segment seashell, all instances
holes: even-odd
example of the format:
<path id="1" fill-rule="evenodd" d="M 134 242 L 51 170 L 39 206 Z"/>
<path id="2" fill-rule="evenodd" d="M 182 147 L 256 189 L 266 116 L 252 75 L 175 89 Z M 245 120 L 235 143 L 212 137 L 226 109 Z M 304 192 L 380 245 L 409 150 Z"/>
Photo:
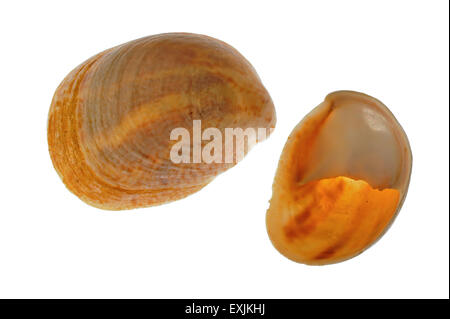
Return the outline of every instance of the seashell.
<path id="1" fill-rule="evenodd" d="M 314 265 L 335 263 L 354 257 L 370 246 L 385 233 L 399 211 L 406 196 L 411 173 L 412 157 L 408 139 L 402 128 L 388 108 L 376 99 L 365 94 L 349 91 L 339 91 L 330 94 L 294 128 L 282 152 L 273 186 L 273 194 L 266 217 L 267 231 L 274 246 L 281 254 L 296 262 Z"/>
<path id="2" fill-rule="evenodd" d="M 276 121 L 275 110 L 271 99 L 251 64 L 236 50 L 226 43 L 207 36 L 183 33 L 170 33 L 151 36 L 132 41 L 104 51 L 87 60 L 67 75 L 55 92 L 48 116 L 48 137 L 49 151 L 55 168 L 67 188 L 86 203 L 102 209 L 117 210 L 157 205 L 183 198 L 201 189 L 221 173 L 236 164 L 220 162 L 206 163 L 174 163 L 170 157 L 170 151 L 176 141 L 170 139 L 171 131 L 176 128 L 186 128 L 192 137 L 194 120 L 201 120 L 202 128 L 214 127 L 223 132 L 225 128 L 273 128 Z M 192 154 L 193 143 L 189 148 Z"/>

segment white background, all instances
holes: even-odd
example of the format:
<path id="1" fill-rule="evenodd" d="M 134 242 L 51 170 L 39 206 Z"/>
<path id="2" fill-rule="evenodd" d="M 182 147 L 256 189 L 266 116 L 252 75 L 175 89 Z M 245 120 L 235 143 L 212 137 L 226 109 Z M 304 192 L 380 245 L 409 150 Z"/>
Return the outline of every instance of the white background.
<path id="1" fill-rule="evenodd" d="M 449 31 L 448 1 L 228 1 L 71 1 L 5 1 L 0 3 L 0 78 L 2 115 L 1 120 L 0 297 L 49 297 L 226 298 L 346 298 L 449 297 Z M 201 191 L 183 200 L 158 207 L 118 212 L 103 211 L 86 205 L 66 189 L 54 170 L 48 153 L 46 135 L 47 115 L 54 90 L 67 73 L 87 58 L 105 49 L 143 36 L 172 31 L 202 33 L 224 40 L 236 48 L 254 65 L 275 103 L 278 120 L 277 127 L 269 140 L 255 147 L 239 165 L 223 174 Z M 330 92 L 340 88 L 361 91 L 382 100 L 396 116 L 409 137 L 414 157 L 412 179 L 405 203 L 393 226 L 381 240 L 360 256 L 337 265 L 313 267 L 291 262 L 273 248 L 266 233 L 265 214 L 271 194 L 271 187 L 280 152 L 292 128 Z"/>

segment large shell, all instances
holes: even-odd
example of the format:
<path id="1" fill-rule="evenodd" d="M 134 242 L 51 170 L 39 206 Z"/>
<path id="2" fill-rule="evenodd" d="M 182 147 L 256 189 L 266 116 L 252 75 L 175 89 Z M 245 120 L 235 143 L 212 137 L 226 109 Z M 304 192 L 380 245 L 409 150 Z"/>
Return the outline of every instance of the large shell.
<path id="1" fill-rule="evenodd" d="M 275 247 L 285 256 L 295 261 L 308 264 L 327 264 L 342 261 L 357 255 L 377 240 L 386 230 L 398 212 L 406 196 L 411 172 L 412 158 L 409 143 L 403 129 L 389 110 L 380 101 L 361 93 L 346 91 L 340 91 L 329 94 L 322 103 L 303 119 L 291 133 L 281 156 L 273 187 L 273 193 L 266 219 L 269 236 Z"/>
<path id="2" fill-rule="evenodd" d="M 170 148 L 176 141 L 169 140 L 172 129 L 180 127 L 188 129 L 192 136 L 193 120 L 201 120 L 202 128 L 216 127 L 223 132 L 224 128 L 273 128 L 276 120 L 273 102 L 250 63 L 235 49 L 223 42 L 206 36 L 182 33 L 171 33 L 151 36 L 132 41 L 97 54 L 73 70 L 63 81 L 57 89 L 50 108 L 48 124 L 48 141 L 50 154 L 55 168 L 68 189 L 84 201 L 99 208 L 117 210 L 156 205 L 182 198 L 199 190 L 207 184 L 218 174 L 231 167 L 234 163 L 173 163 L 170 158 Z"/>

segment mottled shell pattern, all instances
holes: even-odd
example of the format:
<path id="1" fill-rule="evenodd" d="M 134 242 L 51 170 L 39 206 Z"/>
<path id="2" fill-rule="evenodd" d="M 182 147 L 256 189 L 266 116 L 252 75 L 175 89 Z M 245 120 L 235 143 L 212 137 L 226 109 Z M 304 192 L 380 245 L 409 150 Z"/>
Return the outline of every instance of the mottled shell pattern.
<path id="1" fill-rule="evenodd" d="M 328 95 L 325 100 L 303 119 L 291 133 L 281 155 L 273 187 L 273 194 L 266 217 L 267 230 L 272 243 L 283 255 L 297 262 L 315 265 L 335 263 L 356 256 L 379 239 L 391 224 L 401 207 L 406 195 L 411 174 L 412 156 L 407 136 L 398 122 L 386 106 L 376 99 L 361 93 L 349 91 L 338 91 Z"/>

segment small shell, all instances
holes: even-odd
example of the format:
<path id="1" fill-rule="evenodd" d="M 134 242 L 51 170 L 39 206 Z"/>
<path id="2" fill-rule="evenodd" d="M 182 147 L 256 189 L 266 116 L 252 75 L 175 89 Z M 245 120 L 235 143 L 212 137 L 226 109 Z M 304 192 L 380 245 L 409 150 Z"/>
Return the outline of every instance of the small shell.
<path id="1" fill-rule="evenodd" d="M 186 128 L 192 136 L 193 120 L 201 120 L 202 129 L 216 127 L 222 132 L 226 128 L 273 128 L 276 121 L 275 111 L 270 97 L 250 63 L 235 49 L 223 42 L 206 36 L 182 33 L 174 33 L 150 36 L 126 43 L 100 53 L 80 65 L 67 76 L 56 90 L 50 109 L 48 123 L 48 141 L 50 154 L 55 168 L 69 190 L 89 204 L 99 208 L 116 210 L 157 205 L 182 198 L 199 190 L 210 182 L 212 178 L 234 165 L 227 163 L 173 163 L 170 158 L 171 147 L 176 141 L 170 141 L 170 133 L 175 128 Z"/>
<path id="2" fill-rule="evenodd" d="M 281 156 L 273 187 L 273 195 L 266 218 L 268 234 L 274 246 L 285 256 L 297 262 L 308 264 L 326 264 L 339 262 L 356 256 L 376 241 L 387 229 L 400 209 L 407 193 L 411 173 L 412 157 L 408 139 L 402 128 L 390 111 L 380 101 L 361 93 L 346 91 L 340 91 L 329 94 L 324 101 L 303 119 L 291 133 Z"/>

